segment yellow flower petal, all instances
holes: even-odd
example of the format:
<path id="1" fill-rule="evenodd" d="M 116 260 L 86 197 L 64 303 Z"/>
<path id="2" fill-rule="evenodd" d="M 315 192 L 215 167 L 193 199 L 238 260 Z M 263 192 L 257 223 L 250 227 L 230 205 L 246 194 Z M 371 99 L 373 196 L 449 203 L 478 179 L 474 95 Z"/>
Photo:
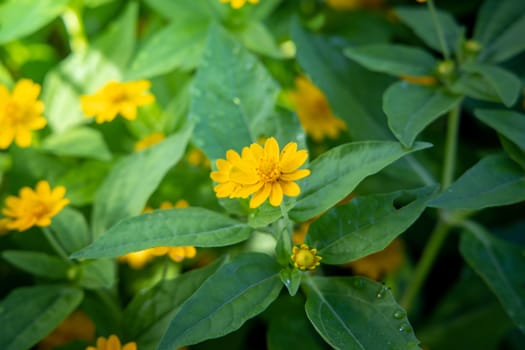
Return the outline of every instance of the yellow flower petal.
<path id="1" fill-rule="evenodd" d="M 254 194 L 249 204 L 250 208 L 256 208 L 260 206 L 269 196 L 272 189 L 272 185 L 268 183 L 261 188 L 261 189 L 254 193 Z"/>
<path id="2" fill-rule="evenodd" d="M 269 198 L 270 204 L 274 206 L 278 206 L 282 203 L 283 197 L 283 192 L 281 187 L 279 183 L 275 182 L 276 183 L 272 183 L 272 187 L 271 192 Z"/>

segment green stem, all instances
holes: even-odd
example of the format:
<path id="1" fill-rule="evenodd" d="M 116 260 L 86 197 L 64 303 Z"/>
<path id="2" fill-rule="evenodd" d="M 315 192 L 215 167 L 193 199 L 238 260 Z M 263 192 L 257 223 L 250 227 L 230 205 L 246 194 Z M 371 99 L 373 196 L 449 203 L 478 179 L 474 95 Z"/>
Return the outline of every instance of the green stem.
<path id="1" fill-rule="evenodd" d="M 438 19 L 437 12 L 433 2 L 433 0 L 428 0 L 427 2 L 428 6 L 436 31 L 438 38 L 442 51 L 445 60 L 449 60 L 450 59 L 450 55 L 447 44 L 446 44 L 444 35 L 443 30 L 440 23 Z"/>
<path id="2" fill-rule="evenodd" d="M 76 6 L 73 4 L 66 9 L 62 15 L 62 19 L 64 23 L 65 28 L 68 34 L 70 47 L 73 52 L 84 52 L 88 44 L 88 42 L 85 34 L 83 22 L 81 12 L 81 5 Z"/>
<path id="3" fill-rule="evenodd" d="M 55 238 L 54 235 L 48 227 L 42 227 L 42 231 L 44 235 L 52 247 L 61 258 L 71 265 L 74 265 L 72 261 L 69 259 L 68 255 L 64 249 L 60 244 Z"/>
<path id="4" fill-rule="evenodd" d="M 458 104 L 449 112 L 447 126 L 447 131 L 445 147 L 445 154 L 443 170 L 441 184 L 441 190 L 444 191 L 452 183 L 454 176 L 457 151 L 458 136 L 459 126 L 459 113 L 461 104 L 459 101 Z"/>

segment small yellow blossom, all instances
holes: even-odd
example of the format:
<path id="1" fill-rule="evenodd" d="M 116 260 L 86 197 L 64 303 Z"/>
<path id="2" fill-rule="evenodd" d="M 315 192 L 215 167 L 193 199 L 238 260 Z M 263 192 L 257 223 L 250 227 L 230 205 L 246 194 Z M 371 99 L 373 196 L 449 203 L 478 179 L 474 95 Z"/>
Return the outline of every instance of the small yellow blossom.
<path id="1" fill-rule="evenodd" d="M 130 82 L 120 82 L 110 81 L 98 91 L 91 95 L 83 95 L 81 98 L 81 107 L 87 117 L 96 117 L 96 123 L 109 122 L 116 118 L 118 114 L 129 120 L 135 120 L 137 113 L 137 107 L 147 105 L 153 103 L 155 99 L 153 95 L 147 91 L 151 85 L 150 81 L 143 80 Z"/>
<path id="2" fill-rule="evenodd" d="M 323 257 L 317 256 L 317 251 L 315 248 L 311 249 L 306 244 L 302 244 L 298 247 L 294 245 L 292 252 L 291 259 L 295 267 L 301 270 L 313 270 L 320 265 L 320 261 Z"/>
<path id="3" fill-rule="evenodd" d="M 44 227 L 51 225 L 51 218 L 58 214 L 70 201 L 64 197 L 66 190 L 63 186 L 58 186 L 52 189 L 47 181 L 39 181 L 36 187 L 36 191 L 26 186 L 19 191 L 19 196 L 8 196 L 5 202 L 7 206 L 1 211 L 9 220 L 5 226 L 11 230 L 25 231 L 34 226 Z"/>
<path id="4" fill-rule="evenodd" d="M 91 319 L 82 311 L 76 311 L 66 319 L 51 333 L 38 344 L 38 350 L 51 350 L 75 340 L 83 340 L 91 342 L 95 339 L 95 326 Z"/>
<path id="5" fill-rule="evenodd" d="M 357 275 L 363 275 L 375 280 L 379 280 L 385 276 L 394 272 L 401 266 L 404 261 L 404 247 L 400 239 L 396 239 L 382 251 L 375 253 L 352 262 L 346 265 L 352 269 Z"/>
<path id="6" fill-rule="evenodd" d="M 339 10 L 352 10 L 362 8 L 373 8 L 380 7 L 384 2 L 384 0 L 326 0 L 327 4 L 334 9 Z"/>
<path id="7" fill-rule="evenodd" d="M 87 347 L 86 350 L 137 350 L 137 346 L 135 342 L 130 342 L 122 346 L 119 338 L 115 335 L 111 335 L 109 338 L 99 337 L 96 343 L 96 347 L 90 346 Z"/>
<path id="8" fill-rule="evenodd" d="M 32 131 L 44 128 L 46 124 L 46 120 L 42 115 L 44 108 L 44 103 L 38 100 L 41 88 L 41 86 L 28 79 L 23 79 L 17 82 L 11 94 L 4 85 L 0 85 L 0 149 L 6 149 L 14 142 L 21 147 L 29 147 L 32 140 Z"/>
<path id="9" fill-rule="evenodd" d="M 134 147 L 135 151 L 140 151 L 150 147 L 158 143 L 159 143 L 165 139 L 165 137 L 164 133 L 160 132 L 156 132 L 149 135 L 135 143 Z"/>
<path id="10" fill-rule="evenodd" d="M 298 117 L 301 124 L 306 133 L 312 137 L 317 143 L 327 137 L 335 140 L 342 131 L 347 129 L 345 122 L 334 115 L 322 91 L 313 84 L 305 76 L 298 76 L 295 81 L 296 85 L 296 90 L 289 93 L 289 96 L 295 106 Z"/>
<path id="11" fill-rule="evenodd" d="M 400 76 L 400 79 L 407 82 L 414 84 L 429 86 L 437 85 L 437 81 L 436 77 L 430 76 Z"/>
<path id="12" fill-rule="evenodd" d="M 200 149 L 196 148 L 191 148 L 186 155 L 187 162 L 194 166 L 202 166 L 206 168 L 210 168 L 210 162 L 208 158 L 206 156 Z"/>
<path id="13" fill-rule="evenodd" d="M 230 3 L 231 7 L 235 9 L 238 9 L 242 7 L 247 3 L 256 4 L 260 1 L 258 0 L 219 0 L 223 3 Z"/>

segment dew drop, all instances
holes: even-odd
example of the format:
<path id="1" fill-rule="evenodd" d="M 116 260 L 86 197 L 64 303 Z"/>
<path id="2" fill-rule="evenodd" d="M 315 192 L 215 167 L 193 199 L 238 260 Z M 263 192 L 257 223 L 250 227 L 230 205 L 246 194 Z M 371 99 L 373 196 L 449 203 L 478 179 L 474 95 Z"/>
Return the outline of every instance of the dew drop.
<path id="1" fill-rule="evenodd" d="M 241 101 L 240 98 L 236 97 L 235 96 L 232 100 L 232 102 L 236 105 L 240 105 Z"/>
<path id="2" fill-rule="evenodd" d="M 406 312 L 403 310 L 398 310 L 393 313 L 393 317 L 396 319 L 401 319 L 405 317 L 406 316 Z"/>
<path id="3" fill-rule="evenodd" d="M 377 292 L 376 297 L 377 299 L 381 299 L 384 298 L 388 290 L 388 288 L 384 286 L 382 286 Z"/>
<path id="4" fill-rule="evenodd" d="M 402 332 L 407 333 L 411 332 L 411 327 L 408 323 L 404 323 L 399 327 L 399 331 Z"/>

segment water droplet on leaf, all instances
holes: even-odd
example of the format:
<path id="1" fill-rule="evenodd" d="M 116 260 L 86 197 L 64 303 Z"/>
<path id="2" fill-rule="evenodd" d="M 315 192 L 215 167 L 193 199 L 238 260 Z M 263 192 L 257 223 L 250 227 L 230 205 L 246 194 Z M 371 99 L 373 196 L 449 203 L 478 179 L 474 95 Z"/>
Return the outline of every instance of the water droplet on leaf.
<path id="1" fill-rule="evenodd" d="M 236 97 L 235 96 L 232 100 L 232 102 L 236 105 L 240 105 L 241 101 L 240 98 Z"/>
<path id="2" fill-rule="evenodd" d="M 406 312 L 403 310 L 398 310 L 393 313 L 393 317 L 396 319 L 401 319 L 405 317 L 406 316 Z"/>
<path id="3" fill-rule="evenodd" d="M 411 327 L 408 323 L 404 323 L 399 327 L 399 331 L 407 333 L 411 332 Z"/>

